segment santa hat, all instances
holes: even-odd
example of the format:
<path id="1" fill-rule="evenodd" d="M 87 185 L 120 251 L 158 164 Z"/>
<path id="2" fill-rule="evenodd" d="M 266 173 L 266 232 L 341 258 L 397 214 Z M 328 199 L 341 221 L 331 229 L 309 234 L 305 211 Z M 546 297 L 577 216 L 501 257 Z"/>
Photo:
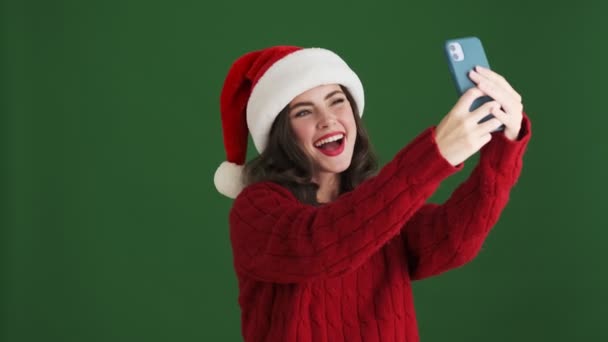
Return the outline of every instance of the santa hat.
<path id="1" fill-rule="evenodd" d="M 340 84 L 348 89 L 355 101 L 360 115 L 363 113 L 364 103 L 363 87 L 358 77 L 338 55 L 326 49 L 318 48 L 303 48 L 291 46 L 276 46 L 245 54 L 234 62 L 227 75 L 220 98 L 220 105 L 224 142 L 227 159 L 215 172 L 214 181 L 217 190 L 228 197 L 235 198 L 243 188 L 242 171 L 246 158 L 248 134 L 250 134 L 259 154 L 264 151 L 272 124 L 279 113 L 298 95 L 319 85 L 332 84 Z"/>

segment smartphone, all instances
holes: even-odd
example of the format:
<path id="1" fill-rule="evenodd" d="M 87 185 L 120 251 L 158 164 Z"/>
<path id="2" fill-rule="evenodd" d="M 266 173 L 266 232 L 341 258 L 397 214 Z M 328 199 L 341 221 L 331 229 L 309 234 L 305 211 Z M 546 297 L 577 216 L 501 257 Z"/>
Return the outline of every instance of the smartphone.
<path id="1" fill-rule="evenodd" d="M 460 96 L 469 89 L 475 86 L 468 76 L 468 73 L 477 65 L 491 69 L 480 39 L 476 37 L 465 37 L 461 38 L 447 40 L 444 45 L 444 50 L 448 63 L 449 69 L 458 92 Z M 475 100 L 469 110 L 472 111 L 487 102 L 494 100 L 489 96 L 484 96 Z M 491 119 L 494 115 L 489 114 L 478 122 L 481 123 Z M 504 130 L 504 124 L 494 131 Z"/>

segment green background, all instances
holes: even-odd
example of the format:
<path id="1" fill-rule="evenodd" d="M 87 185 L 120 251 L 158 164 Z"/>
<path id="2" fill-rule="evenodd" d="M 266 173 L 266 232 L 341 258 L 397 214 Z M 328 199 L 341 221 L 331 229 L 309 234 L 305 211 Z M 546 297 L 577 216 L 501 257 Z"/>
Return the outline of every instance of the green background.
<path id="1" fill-rule="evenodd" d="M 526 153 L 523 173 L 501 218 L 476 259 L 464 267 L 413 285 L 422 341 L 608 341 L 606 325 L 608 276 L 606 265 L 606 127 L 608 120 L 606 111 L 607 7 L 600 2 L 460 1 L 325 2 L 251 1 L 146 1 L 0 1 L 0 219 L 0 341 L 241 341 L 237 285 L 232 263 L 227 217 L 232 201 L 216 193 L 212 180 L 215 169 L 224 158 L 218 98 L 228 67 L 242 53 L 278 44 L 326 47 L 340 54 L 359 75 L 367 91 L 364 121 L 383 164 L 424 128 L 437 124 L 458 99 L 440 47 L 445 39 L 473 35 L 481 38 L 493 69 L 506 77 L 523 98 L 525 109 L 533 123 L 533 138 Z M 446 181 L 433 199 L 442 202 L 475 165 L 472 159 L 464 171 Z"/>

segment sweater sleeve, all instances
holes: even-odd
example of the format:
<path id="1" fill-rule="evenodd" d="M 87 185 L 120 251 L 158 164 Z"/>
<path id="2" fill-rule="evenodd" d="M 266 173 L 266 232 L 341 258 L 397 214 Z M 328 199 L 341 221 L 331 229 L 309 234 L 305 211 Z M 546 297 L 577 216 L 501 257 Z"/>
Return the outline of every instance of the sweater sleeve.
<path id="1" fill-rule="evenodd" d="M 424 205 L 405 226 L 401 235 L 404 240 L 412 279 L 420 279 L 432 276 L 460 266 L 472 260 L 478 253 L 489 231 L 497 221 L 501 212 L 508 202 L 510 190 L 515 184 L 521 172 L 523 155 L 531 135 L 531 127 L 529 119 L 524 112 L 520 135 L 516 141 L 509 140 L 501 132 L 495 133 L 490 143 L 482 148 L 479 162 L 469 178 L 457 188 L 448 200 L 443 205 L 431 204 Z"/>
<path id="2" fill-rule="evenodd" d="M 236 272 L 258 280 L 279 283 L 293 283 L 340 275 L 355 269 L 390 240 L 398 235 L 403 226 L 434 192 L 442 180 L 463 167 L 452 167 L 440 154 L 433 137 L 433 131 L 430 127 L 400 151 L 376 176 L 365 181 L 354 190 L 340 196 L 334 202 L 318 207 L 302 204 L 285 188 L 270 182 L 257 183 L 249 186 L 236 198 L 230 213 L 230 235 Z"/>

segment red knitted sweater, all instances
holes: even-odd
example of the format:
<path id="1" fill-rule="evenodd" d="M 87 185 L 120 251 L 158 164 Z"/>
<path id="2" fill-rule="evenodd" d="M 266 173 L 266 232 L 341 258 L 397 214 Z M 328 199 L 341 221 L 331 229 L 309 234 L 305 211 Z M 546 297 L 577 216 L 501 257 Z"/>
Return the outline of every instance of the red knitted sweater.
<path id="1" fill-rule="evenodd" d="M 353 342 L 390 341 L 419 341 L 412 294 L 411 281 L 432 276 L 463 265 L 474 258 L 508 200 L 510 190 L 518 178 L 522 165 L 522 156 L 531 134 L 529 119 L 524 115 L 520 137 L 517 141 L 510 141 L 501 133 L 495 133 L 491 142 L 482 148 L 479 163 L 468 178 L 443 205 L 424 204 L 445 178 L 462 168 L 451 166 L 440 154 L 434 139 L 434 127 L 427 129 L 397 154 L 377 175 L 330 203 L 318 207 L 302 204 L 286 189 L 273 183 L 257 183 L 246 188 L 236 199 L 230 214 L 230 231 L 235 267 L 240 289 L 239 302 L 242 313 L 242 333 L 245 341 Z"/>

